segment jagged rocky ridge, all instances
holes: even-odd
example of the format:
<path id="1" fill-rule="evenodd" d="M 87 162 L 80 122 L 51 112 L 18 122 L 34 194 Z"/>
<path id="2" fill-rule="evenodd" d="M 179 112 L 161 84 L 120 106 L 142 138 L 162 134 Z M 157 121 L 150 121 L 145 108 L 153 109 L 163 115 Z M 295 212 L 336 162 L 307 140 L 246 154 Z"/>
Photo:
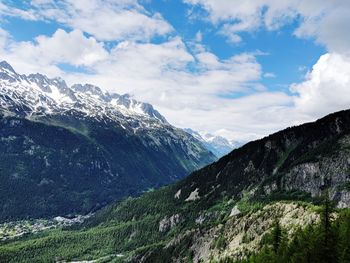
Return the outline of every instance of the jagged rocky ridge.
<path id="1" fill-rule="evenodd" d="M 101 258 L 107 262 L 207 262 L 211 259 L 219 259 L 228 256 L 234 259 L 241 259 L 262 247 L 261 241 L 265 234 L 269 233 L 274 220 L 277 218 L 290 235 L 297 228 L 318 222 L 317 205 L 322 194 L 328 192 L 339 208 L 350 207 L 349 197 L 350 187 L 350 109 L 329 115 L 315 122 L 289 128 L 259 140 L 249 143 L 225 156 L 218 161 L 193 173 L 182 181 L 155 191 L 149 192 L 138 198 L 128 199 L 103 209 L 97 213 L 78 229 L 67 231 L 60 231 L 7 244 L 0 248 L 0 256 L 12 262 L 21 262 L 25 259 L 48 261 L 54 257 L 64 260 L 89 260 Z"/>
<path id="2" fill-rule="evenodd" d="M 65 81 L 60 78 L 55 78 L 51 79 L 39 73 L 35 74 L 25 75 L 18 74 L 5 60 L 0 63 L 0 104 L 2 109 L 23 117 L 46 115 L 58 115 L 73 113 L 78 113 L 83 116 L 88 116 L 101 120 L 106 118 L 117 122 L 120 124 L 130 119 L 135 119 L 134 127 L 123 127 L 137 129 L 142 127 L 142 125 L 153 125 L 157 127 L 158 123 L 166 125 L 169 124 L 164 117 L 149 104 L 137 101 L 132 98 L 127 94 L 121 95 L 114 93 L 103 92 L 99 87 L 89 84 L 78 84 L 68 87 Z M 132 120 L 130 120 L 130 125 L 132 126 Z"/>
<path id="3" fill-rule="evenodd" d="M 19 75 L 7 62 L 0 62 L 0 71 L 0 220 L 15 219 L 26 217 L 41 217 L 90 212 L 122 197 L 137 194 L 149 188 L 156 187 L 178 180 L 190 172 L 215 160 L 215 156 L 208 151 L 194 138 L 183 131 L 170 125 L 162 115 L 149 104 L 136 101 L 128 95 L 111 94 L 103 91 L 97 87 L 89 84 L 83 85 L 78 84 L 68 87 L 63 79 L 58 78 L 50 79 L 41 74 Z"/>

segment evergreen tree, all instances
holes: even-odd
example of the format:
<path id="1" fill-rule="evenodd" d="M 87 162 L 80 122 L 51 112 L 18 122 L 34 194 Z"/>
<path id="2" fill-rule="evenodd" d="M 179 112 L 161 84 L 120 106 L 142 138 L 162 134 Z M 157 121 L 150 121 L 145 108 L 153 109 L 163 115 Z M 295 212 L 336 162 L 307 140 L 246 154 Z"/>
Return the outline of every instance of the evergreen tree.
<path id="1" fill-rule="evenodd" d="M 280 247 L 281 242 L 282 238 L 282 230 L 278 219 L 276 219 L 274 223 L 273 229 L 272 231 L 272 235 L 273 249 L 275 253 L 276 254 L 277 254 Z"/>
<path id="2" fill-rule="evenodd" d="M 332 214 L 334 211 L 334 205 L 330 200 L 328 191 L 325 191 L 324 196 L 324 200 L 323 205 L 320 216 L 321 222 L 321 226 L 320 235 L 322 240 L 321 241 L 321 246 L 320 253 L 321 255 L 320 262 L 337 262 L 336 254 L 335 252 L 336 248 L 335 239 L 335 233 L 333 233 L 332 224 L 331 219 L 332 221 Z"/>
<path id="3" fill-rule="evenodd" d="M 337 248 L 337 252 L 339 260 L 340 263 L 350 263 L 350 211 L 344 211 L 339 217 L 338 221 L 340 221 L 339 228 L 339 239 Z"/>

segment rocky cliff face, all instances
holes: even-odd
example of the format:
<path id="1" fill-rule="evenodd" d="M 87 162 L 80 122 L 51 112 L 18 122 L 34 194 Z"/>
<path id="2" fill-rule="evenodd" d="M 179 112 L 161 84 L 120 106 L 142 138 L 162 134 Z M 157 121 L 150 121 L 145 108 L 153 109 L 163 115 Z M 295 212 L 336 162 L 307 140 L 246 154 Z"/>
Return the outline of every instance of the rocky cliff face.
<path id="1" fill-rule="evenodd" d="M 238 213 L 227 218 L 226 221 L 213 227 L 205 228 L 194 228 L 174 237 L 164 247 L 164 254 L 177 249 L 185 244 L 189 244 L 187 248 L 192 260 L 194 263 L 203 262 L 208 262 L 211 260 L 219 260 L 228 257 L 232 260 L 243 260 L 248 255 L 262 248 L 262 241 L 270 232 L 275 221 L 279 220 L 281 227 L 286 230 L 288 235 L 292 235 L 297 229 L 310 224 L 314 224 L 319 221 L 319 215 L 313 210 L 311 205 L 280 202 L 267 205 L 260 210 L 242 214 Z M 152 262 L 156 253 L 153 251 L 148 254 L 133 259 L 134 262 Z M 188 256 L 172 254 L 172 258 L 168 262 L 188 262 Z M 201 224 L 205 224 L 204 220 Z"/>
<path id="2" fill-rule="evenodd" d="M 181 184 L 180 188 L 184 199 L 197 188 L 200 196 L 208 200 L 215 200 L 224 194 L 236 199 L 242 197 L 244 192 L 249 192 L 252 198 L 271 198 L 293 192 L 299 192 L 314 198 L 319 197 L 325 189 L 328 189 L 333 200 L 337 202 L 339 207 L 350 207 L 349 196 L 348 196 L 350 177 L 350 110 L 332 114 L 316 122 L 290 128 L 257 141 L 251 142 L 236 150 L 205 168 L 195 172 Z"/>

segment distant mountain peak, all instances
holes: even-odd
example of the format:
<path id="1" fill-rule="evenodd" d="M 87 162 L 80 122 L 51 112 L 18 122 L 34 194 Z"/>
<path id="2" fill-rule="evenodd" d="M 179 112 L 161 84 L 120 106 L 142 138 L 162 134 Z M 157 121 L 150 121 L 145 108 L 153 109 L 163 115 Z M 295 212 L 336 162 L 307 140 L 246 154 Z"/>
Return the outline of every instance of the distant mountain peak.
<path id="1" fill-rule="evenodd" d="M 13 82 L 17 81 L 21 79 L 21 76 L 15 72 L 15 71 L 9 63 L 5 61 L 1 61 L 0 64 L 0 79 L 3 79 L 9 81 L 9 82 Z"/>
<path id="2" fill-rule="evenodd" d="M 4 60 L 5 61 L 1 61 L 0 64 L 0 69 L 4 70 L 9 71 L 16 74 L 15 70 L 14 70 L 10 64 L 6 61 Z"/>
<path id="3" fill-rule="evenodd" d="M 104 94 L 102 90 L 98 87 L 94 85 L 90 84 L 83 84 L 85 85 L 79 84 L 74 84 L 71 88 L 75 91 L 86 93 L 91 93 L 92 95 L 103 96 Z"/>
<path id="4" fill-rule="evenodd" d="M 134 96 L 128 93 L 124 93 L 126 94 L 120 95 L 120 97 L 127 98 L 129 99 L 134 97 Z"/>
<path id="5" fill-rule="evenodd" d="M 65 92 L 68 88 L 67 84 L 66 83 L 63 79 L 58 77 L 50 79 L 47 76 L 40 73 L 34 73 L 36 74 L 31 74 L 27 76 L 25 76 L 28 82 L 36 83 L 43 91 L 48 92 L 52 92 L 52 86 L 56 87 L 60 92 Z"/>
<path id="6" fill-rule="evenodd" d="M 210 133 L 206 132 L 201 132 L 195 131 L 189 128 L 185 128 L 184 131 L 185 131 L 201 142 L 205 147 L 219 158 L 227 154 L 233 150 L 234 149 L 240 146 L 242 143 L 231 141 L 221 136 L 214 135 Z"/>

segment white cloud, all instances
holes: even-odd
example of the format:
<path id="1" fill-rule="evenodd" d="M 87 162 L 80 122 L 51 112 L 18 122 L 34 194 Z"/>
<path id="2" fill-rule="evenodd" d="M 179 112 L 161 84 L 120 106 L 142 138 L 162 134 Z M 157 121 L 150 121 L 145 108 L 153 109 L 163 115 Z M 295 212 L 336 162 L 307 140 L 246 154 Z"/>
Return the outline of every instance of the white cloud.
<path id="1" fill-rule="evenodd" d="M 68 63 L 75 66 L 90 66 L 99 61 L 105 59 L 108 55 L 102 44 L 97 42 L 93 37 L 85 37 L 80 30 L 74 30 L 68 33 L 62 29 L 58 29 L 51 37 L 44 36 L 40 36 L 36 38 L 34 43 L 27 42 L 23 42 L 17 45 L 12 45 L 13 52 L 20 53 L 19 56 L 24 58 L 28 55 L 34 57 L 38 60 L 43 60 L 43 63 L 51 64 L 52 63 Z"/>
<path id="2" fill-rule="evenodd" d="M 38 18 L 33 10 L 24 10 L 13 7 L 6 5 L 5 4 L 0 2 L 0 20 L 2 16 L 12 16 L 21 17 L 22 19 L 29 20 L 37 20 Z"/>
<path id="3" fill-rule="evenodd" d="M 244 32 L 250 32 L 255 30 L 259 27 L 260 23 L 260 18 L 261 17 L 252 15 L 248 17 L 239 19 L 239 22 L 235 23 L 225 23 L 222 27 L 218 34 L 220 34 L 227 37 L 228 41 L 232 43 L 237 43 L 242 41 L 242 39 L 239 34 L 239 33 Z"/>
<path id="4" fill-rule="evenodd" d="M 0 29 L 0 49 L 2 49 L 7 45 L 9 40 L 11 37 L 9 33 L 1 28 Z"/>
<path id="5" fill-rule="evenodd" d="M 266 73 L 265 72 L 263 76 L 265 77 L 263 78 L 276 78 L 276 75 L 272 72 L 267 72 Z"/>
<path id="6" fill-rule="evenodd" d="M 350 1 L 333 1 L 323 1 L 322 5 L 325 7 L 322 12 L 317 15 L 311 15 L 311 13 L 305 16 L 304 20 L 300 27 L 296 30 L 295 35 L 299 37 L 310 37 L 315 38 L 317 42 L 326 46 L 330 52 L 349 53 L 350 31 Z"/>
<path id="7" fill-rule="evenodd" d="M 348 33 L 350 29 L 350 1 L 338 0 L 329 0 L 325 1 L 313 0 L 304 1 L 296 0 L 261 0 L 243 1 L 235 0 L 231 1 L 221 0 L 183 0 L 188 4 L 200 6 L 208 12 L 210 21 L 214 24 L 224 23 L 221 28 L 220 33 L 226 36 L 230 42 L 238 43 L 242 40 L 239 34 L 242 32 L 251 32 L 263 28 L 269 30 L 276 30 L 289 23 L 296 20 L 300 20 L 300 25 L 295 32 L 296 36 L 301 37 L 314 38 L 317 42 L 326 46 L 331 52 L 348 52 L 348 44 L 350 40 L 350 36 Z"/>
<path id="8" fill-rule="evenodd" d="M 318 61 L 313 67 L 312 71 L 308 73 L 306 80 L 303 82 L 292 86 L 292 90 L 297 93 L 298 97 L 295 97 L 295 104 L 296 110 L 309 115 L 314 118 L 339 110 L 350 108 L 350 56 L 342 55 L 335 53 L 329 53 L 320 57 Z"/>
<path id="9" fill-rule="evenodd" d="M 291 86 L 291 91 L 295 93 L 291 96 L 284 93 L 274 93 L 270 92 L 262 93 L 258 93 L 230 101 L 235 105 L 223 111 L 227 113 L 230 111 L 231 115 L 227 117 L 234 125 L 228 125 L 224 123 L 216 127 L 224 127 L 225 129 L 217 131 L 220 134 L 230 138 L 247 140 L 259 137 L 289 126 L 311 121 L 333 112 L 350 108 L 350 57 L 346 55 L 337 53 L 327 53 L 321 57 L 306 76 L 305 80 Z"/>
<path id="10" fill-rule="evenodd" d="M 64 63 L 79 67 L 80 66 L 91 67 L 99 61 L 107 59 L 108 53 L 104 48 L 102 43 L 97 42 L 93 37 L 85 37 L 82 32 L 78 30 L 74 30 L 68 33 L 62 29 L 58 29 L 51 37 L 43 36 L 36 37 L 34 41 L 18 42 L 14 41 L 7 32 L 1 29 L 0 32 L 0 56 L 4 59 L 9 60 L 13 65 L 15 67 L 22 72 L 27 73 L 35 71 L 42 72 L 52 76 L 56 74 L 62 74 L 57 65 Z"/>
<path id="11" fill-rule="evenodd" d="M 234 99 L 218 99 L 212 98 L 206 102 L 210 104 L 207 108 L 189 107 L 173 111 L 167 107 L 161 108 L 162 112 L 167 116 L 174 120 L 177 125 L 181 127 L 192 127 L 198 130 L 210 131 L 212 133 L 217 133 L 224 130 L 226 132 L 220 134 L 231 139 L 242 141 L 246 141 L 266 135 L 283 127 L 288 127 L 291 123 L 295 123 L 294 113 L 290 114 L 290 110 L 287 106 L 293 103 L 293 99 L 285 94 L 281 93 L 260 92 Z M 198 100 L 202 99 L 199 96 Z"/>
<path id="12" fill-rule="evenodd" d="M 96 65 L 96 74 L 91 76 L 81 75 L 70 76 L 71 82 L 78 81 L 84 78 L 88 81 L 102 86 L 109 90 L 115 91 L 120 93 L 127 92 L 134 94 L 140 99 L 150 102 L 160 108 L 167 108 L 174 113 L 183 108 L 194 109 L 212 110 L 221 106 L 218 94 L 236 92 L 248 92 L 258 86 L 256 82 L 260 79 L 261 68 L 252 54 L 243 54 L 224 60 L 220 60 L 213 54 L 207 51 L 194 54 L 190 54 L 185 45 L 179 37 L 175 37 L 166 42 L 159 44 L 123 42 L 111 50 L 110 57 Z M 175 117 L 169 120 L 176 122 Z M 178 119 L 182 118 L 180 114 Z"/>
<path id="13" fill-rule="evenodd" d="M 135 0 L 86 0 L 40 1 L 31 1 L 29 10 L 23 10 L 0 4 L 0 13 L 3 16 L 19 16 L 24 19 L 56 21 L 73 29 L 78 29 L 89 34 L 94 36 L 96 39 L 105 41 L 122 40 L 126 39 L 147 41 L 157 35 L 166 35 L 173 30 L 170 24 L 165 21 L 159 13 L 150 14 Z"/>
<path id="14" fill-rule="evenodd" d="M 32 0 L 30 1 L 33 6 L 38 6 L 46 4 L 52 4 L 53 2 L 53 0 Z"/>
<path id="15" fill-rule="evenodd" d="M 201 42 L 203 38 L 203 35 L 201 31 L 198 31 L 195 36 L 195 41 L 197 42 Z"/>

